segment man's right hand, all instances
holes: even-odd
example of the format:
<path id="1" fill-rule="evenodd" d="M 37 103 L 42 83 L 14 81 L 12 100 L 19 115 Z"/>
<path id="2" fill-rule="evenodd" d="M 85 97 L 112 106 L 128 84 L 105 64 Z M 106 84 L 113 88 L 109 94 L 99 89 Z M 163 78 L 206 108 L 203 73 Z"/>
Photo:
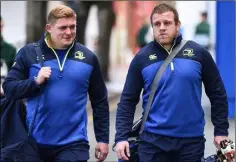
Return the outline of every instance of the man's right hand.
<path id="1" fill-rule="evenodd" d="M 39 72 L 36 80 L 35 80 L 38 86 L 39 85 L 40 85 L 44 83 L 46 79 L 47 80 L 48 80 L 51 74 L 51 67 L 42 67 Z"/>
<path id="2" fill-rule="evenodd" d="M 129 160 L 130 154 L 129 145 L 128 141 L 120 141 L 122 142 L 118 142 L 116 145 L 116 152 L 118 159 L 123 160 Z"/>

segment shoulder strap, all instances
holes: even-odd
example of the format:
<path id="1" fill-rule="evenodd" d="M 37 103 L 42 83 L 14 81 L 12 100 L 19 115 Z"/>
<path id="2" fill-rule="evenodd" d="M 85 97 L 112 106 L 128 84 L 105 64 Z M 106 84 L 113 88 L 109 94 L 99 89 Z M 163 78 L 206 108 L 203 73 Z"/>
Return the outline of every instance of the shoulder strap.
<path id="1" fill-rule="evenodd" d="M 166 69 L 168 65 L 177 54 L 183 47 L 188 41 L 186 40 L 182 40 L 180 44 L 176 46 L 172 52 L 169 55 L 162 64 L 161 66 L 157 72 L 155 77 L 152 83 L 151 87 L 151 91 L 149 95 L 148 101 L 146 107 L 142 121 L 141 129 L 140 130 L 139 134 L 141 134 L 143 132 L 145 124 L 146 121 L 149 113 L 150 108 L 152 104 L 154 96 L 156 91 L 156 87 L 158 86 L 159 80 L 160 80 L 162 75 Z"/>
<path id="2" fill-rule="evenodd" d="M 42 95 L 40 95 L 38 100 L 37 103 L 35 111 L 33 115 L 33 117 L 30 123 L 28 133 L 28 138 L 31 138 L 32 131 L 36 117 L 37 113 L 38 113 L 39 105 L 40 100 Z M 39 60 L 39 62 L 42 68 L 44 66 L 44 62 L 42 54 L 41 48 L 39 43 L 33 43 L 33 45 Z M 40 94 L 42 90 L 43 89 L 40 89 Z"/>
<path id="3" fill-rule="evenodd" d="M 44 65 L 44 63 L 42 53 L 41 48 L 39 43 L 33 43 L 34 48 L 39 59 L 39 62 L 42 68 Z"/>

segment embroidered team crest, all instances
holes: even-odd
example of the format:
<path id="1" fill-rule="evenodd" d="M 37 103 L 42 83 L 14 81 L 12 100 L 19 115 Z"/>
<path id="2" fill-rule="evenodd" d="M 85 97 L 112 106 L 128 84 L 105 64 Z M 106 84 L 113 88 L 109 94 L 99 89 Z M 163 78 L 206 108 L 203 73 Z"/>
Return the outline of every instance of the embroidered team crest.
<path id="1" fill-rule="evenodd" d="M 186 56 L 191 57 L 195 55 L 193 52 L 193 49 L 189 48 L 188 48 L 183 51 L 183 55 Z"/>
<path id="2" fill-rule="evenodd" d="M 156 54 L 152 54 L 150 55 L 149 56 L 149 60 L 153 60 L 157 59 L 157 58 Z"/>
<path id="3" fill-rule="evenodd" d="M 80 59 L 81 60 L 85 59 L 83 52 L 79 51 L 78 51 L 76 52 L 75 52 L 74 56 L 76 59 Z"/>

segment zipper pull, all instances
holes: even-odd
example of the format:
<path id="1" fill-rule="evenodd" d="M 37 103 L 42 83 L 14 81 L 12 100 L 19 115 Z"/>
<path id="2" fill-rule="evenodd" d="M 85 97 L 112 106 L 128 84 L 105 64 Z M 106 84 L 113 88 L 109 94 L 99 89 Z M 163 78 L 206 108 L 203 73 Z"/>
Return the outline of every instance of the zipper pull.
<path id="1" fill-rule="evenodd" d="M 174 65 L 172 60 L 170 63 L 171 69 L 171 71 L 174 71 Z"/>

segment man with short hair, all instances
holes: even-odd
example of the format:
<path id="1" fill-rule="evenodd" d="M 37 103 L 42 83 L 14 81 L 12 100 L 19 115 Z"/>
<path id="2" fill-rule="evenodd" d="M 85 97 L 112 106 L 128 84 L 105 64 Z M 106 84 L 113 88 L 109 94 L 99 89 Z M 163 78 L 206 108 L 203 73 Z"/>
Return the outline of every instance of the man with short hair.
<path id="1" fill-rule="evenodd" d="M 12 45 L 11 44 L 6 42 L 3 38 L 2 33 L 4 24 L 3 23 L 2 17 L 0 16 L 1 32 L 1 60 L 4 60 L 7 65 L 8 70 L 8 72 L 11 67 L 14 61 L 16 53 L 16 48 Z"/>
<path id="2" fill-rule="evenodd" d="M 201 22 L 197 24 L 195 31 L 195 41 L 199 44 L 201 45 L 208 50 L 209 50 L 210 46 L 210 25 L 207 20 L 207 16 L 208 16 L 207 12 L 202 12 L 201 15 Z"/>
<path id="3" fill-rule="evenodd" d="M 2 84 L 4 80 L 4 79 L 6 76 L 14 61 L 16 53 L 16 48 L 12 45 L 11 44 L 6 42 L 3 38 L 2 33 L 4 24 L 3 23 L 2 17 L 0 15 L 0 21 L 1 29 L 0 27 L 1 34 L 0 38 L 1 40 L 0 45 L 1 43 L 1 58 L 0 56 L 1 60 L 0 58 L 1 72 L 1 85 L 0 85 L 1 90 L 0 94 L 2 98 L 4 94 L 2 87 Z"/>
<path id="4" fill-rule="evenodd" d="M 204 133 L 204 127 L 205 123 L 204 116 L 204 112 L 201 105 L 202 81 L 205 86 L 205 91 L 211 102 L 211 116 L 214 127 L 214 144 L 219 148 L 220 142 L 225 139 L 228 139 L 228 105 L 226 92 L 223 83 L 216 65 L 208 51 L 193 41 L 188 41 L 175 57 L 170 63 L 164 72 L 156 89 L 156 92 L 144 127 L 144 131 L 140 136 L 140 141 L 138 151 L 140 162 L 200 162 L 204 155 L 205 142 Z M 117 110 L 116 123 L 116 135 L 115 140 L 118 159 L 128 160 L 130 155 L 128 139 L 128 134 L 132 127 L 136 105 L 139 101 L 140 94 L 143 89 L 142 100 L 144 101 L 142 106 L 145 111 L 153 80 L 158 70 L 163 62 L 177 45 L 181 43 L 182 37 L 179 33 L 180 23 L 177 10 L 173 6 L 166 4 L 160 4 L 154 8 L 150 18 L 153 30 L 155 40 L 142 48 L 133 59 L 129 68 L 126 81 Z"/>
<path id="5" fill-rule="evenodd" d="M 46 25 L 46 33 L 38 42 L 42 51 L 42 55 L 44 60 L 44 67 L 41 67 L 39 59 L 32 44 L 28 44 L 19 51 L 15 60 L 15 64 L 10 71 L 3 85 L 4 90 L 7 98 L 15 100 L 27 98 L 27 108 L 26 123 L 28 127 L 31 124 L 34 112 L 37 106 L 37 102 L 39 99 L 39 110 L 37 114 L 32 133 L 33 137 L 38 144 L 40 156 L 44 162 L 64 162 L 69 161 L 78 162 L 87 161 L 89 158 L 89 146 L 87 134 L 87 114 L 86 110 L 87 98 L 87 92 L 89 94 L 93 111 L 94 126 L 97 143 L 95 157 L 100 161 L 104 161 L 108 153 L 109 133 L 109 109 L 107 97 L 107 90 L 102 77 L 97 57 L 88 49 L 75 41 L 76 29 L 76 14 L 71 8 L 62 5 L 52 9 L 48 16 L 48 22 Z"/>

